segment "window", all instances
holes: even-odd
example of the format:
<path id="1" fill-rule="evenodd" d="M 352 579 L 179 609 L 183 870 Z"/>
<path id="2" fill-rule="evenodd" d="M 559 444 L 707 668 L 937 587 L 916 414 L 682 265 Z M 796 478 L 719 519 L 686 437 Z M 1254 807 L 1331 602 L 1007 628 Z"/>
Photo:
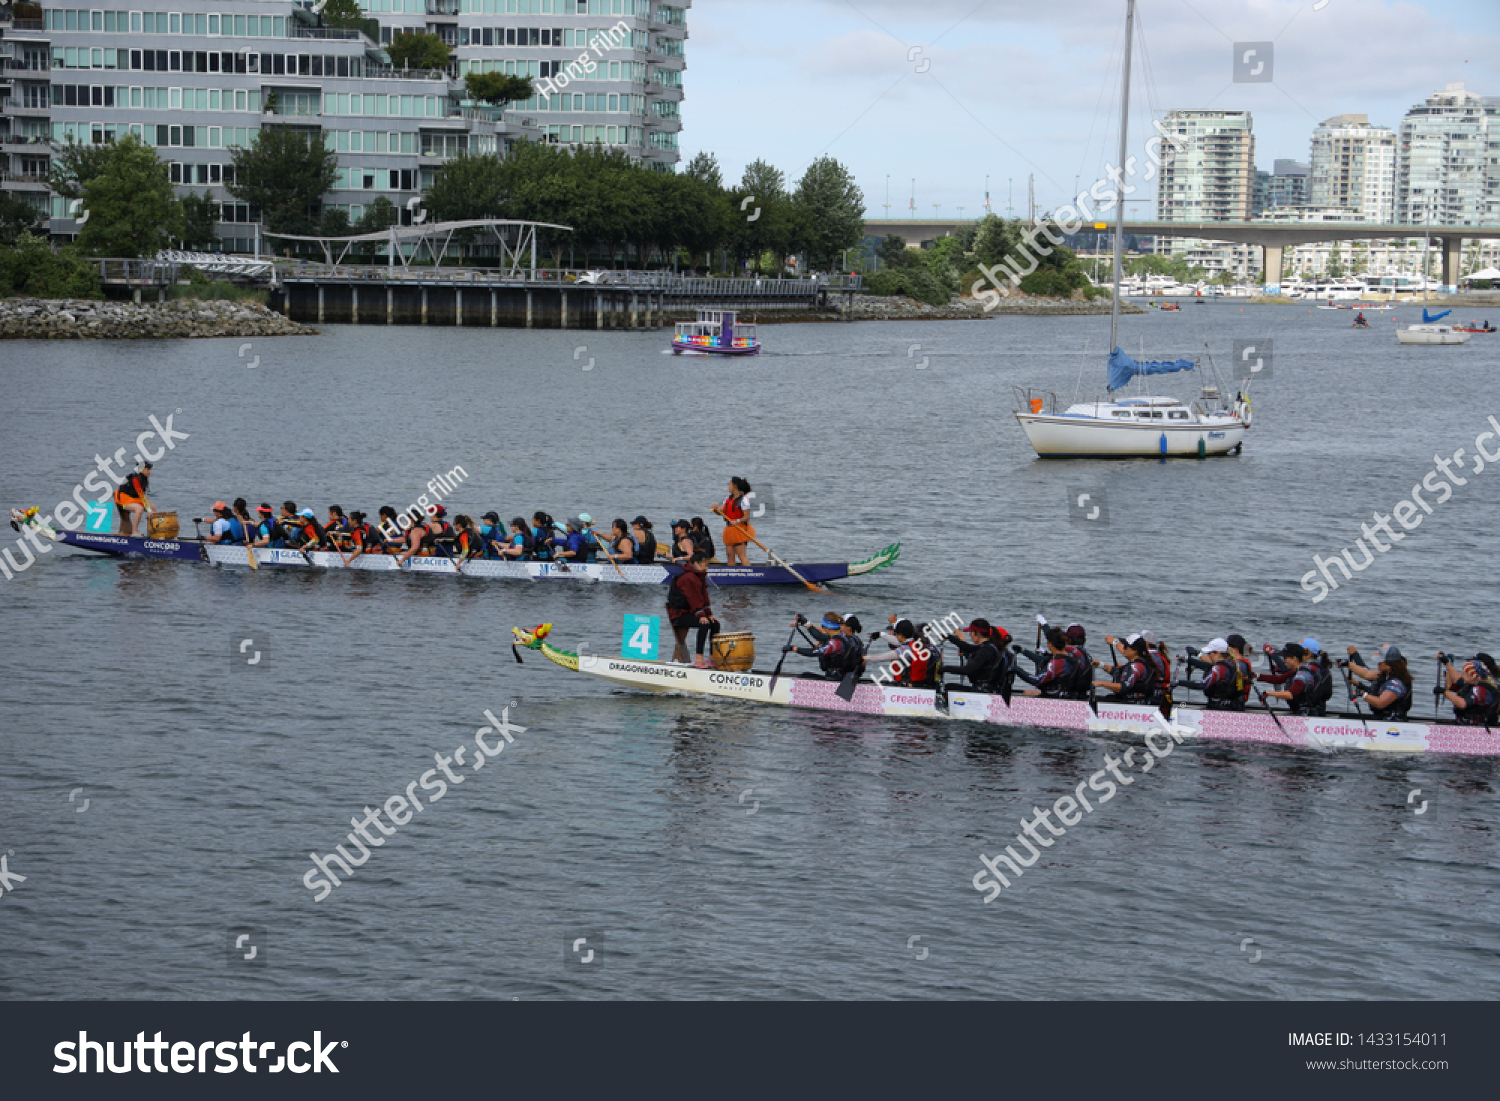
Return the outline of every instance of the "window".
<path id="1" fill-rule="evenodd" d="M 1188 415 L 1186 411 L 1173 411 L 1169 413 L 1169 419 L 1178 420 L 1188 420 Z"/>

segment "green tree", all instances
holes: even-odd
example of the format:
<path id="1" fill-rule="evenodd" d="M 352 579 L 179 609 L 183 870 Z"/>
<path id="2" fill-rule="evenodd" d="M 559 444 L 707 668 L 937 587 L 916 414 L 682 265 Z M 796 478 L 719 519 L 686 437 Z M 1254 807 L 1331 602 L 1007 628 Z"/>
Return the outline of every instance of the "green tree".
<path id="1" fill-rule="evenodd" d="M 181 208 L 175 199 L 167 165 L 135 135 L 128 135 L 110 147 L 110 154 L 100 174 L 86 184 L 82 194 L 87 220 L 81 228 L 78 244 L 80 251 L 94 256 L 136 258 L 153 256 L 180 235 Z"/>
<path id="2" fill-rule="evenodd" d="M 355 233 L 364 234 L 383 231 L 393 225 L 400 224 L 400 210 L 387 196 L 378 196 L 367 208 L 355 227 Z"/>
<path id="3" fill-rule="evenodd" d="M 67 248 L 55 253 L 44 238 L 22 231 L 13 248 L 0 248 L 0 297 L 19 295 L 43 298 L 73 298 L 96 299 L 101 297 L 97 266 L 79 257 L 74 249 Z"/>
<path id="4" fill-rule="evenodd" d="M 435 221 L 448 221 L 504 217 L 507 204 L 512 197 L 512 172 L 500 157 L 492 154 L 461 153 L 446 162 L 423 198 L 423 204 Z M 523 146 L 518 144 L 512 154 L 521 152 Z"/>
<path id="5" fill-rule="evenodd" d="M 11 193 L 0 192 L 0 244 L 9 245 L 14 244 L 21 235 L 39 227 L 44 218 L 40 209 L 14 197 Z"/>
<path id="6" fill-rule="evenodd" d="M 887 235 L 876 248 L 876 253 L 882 265 L 887 268 L 897 268 L 914 265 L 920 259 L 907 246 L 905 241 L 900 235 L 892 233 Z"/>
<path id="7" fill-rule="evenodd" d="M 347 237 L 354 233 L 348 211 L 337 207 L 330 206 L 323 208 L 317 228 L 316 235 L 323 237 Z"/>
<path id="8" fill-rule="evenodd" d="M 235 148 L 230 152 L 235 166 L 234 181 L 226 187 L 234 197 L 261 211 L 273 233 L 311 234 L 318 224 L 324 194 L 334 187 L 339 175 L 337 154 L 329 150 L 319 134 L 283 127 L 262 127 L 250 148 Z"/>
<path id="9" fill-rule="evenodd" d="M 474 100 L 501 106 L 513 102 L 525 100 L 535 94 L 530 77 L 520 77 L 499 73 L 483 73 L 471 72 L 464 77 L 468 97 Z"/>
<path id="10" fill-rule="evenodd" d="M 345 29 L 356 29 L 366 18 L 357 0 L 325 0 L 320 13 L 325 24 L 331 27 Z"/>
<path id="11" fill-rule="evenodd" d="M 207 249 L 215 246 L 218 240 L 215 230 L 219 212 L 219 204 L 211 198 L 210 193 L 206 191 L 200 196 L 190 191 L 180 199 L 180 232 L 179 239 L 184 247 L 190 249 Z"/>
<path id="12" fill-rule="evenodd" d="M 717 191 L 722 191 L 723 187 L 722 172 L 715 155 L 704 150 L 695 155 L 682 170 L 682 175 L 708 185 Z"/>
<path id="13" fill-rule="evenodd" d="M 422 32 L 411 32 L 395 35 L 386 49 L 394 68 L 417 70 L 445 70 L 448 64 L 451 50 L 438 36 Z"/>
<path id="14" fill-rule="evenodd" d="M 735 215 L 730 241 L 737 260 L 752 259 L 757 271 L 762 271 L 767 253 L 775 258 L 774 268 L 778 271 L 797 234 L 796 213 L 786 189 L 785 174 L 765 161 L 757 159 L 746 167 L 739 186 L 730 193 Z"/>
<path id="15" fill-rule="evenodd" d="M 1340 246 L 1336 241 L 1332 246 L 1327 264 L 1326 272 L 1329 279 L 1341 279 L 1345 273 Z"/>
<path id="16" fill-rule="evenodd" d="M 83 198 L 84 190 L 88 183 L 101 174 L 110 157 L 112 146 L 104 144 L 87 144 L 79 143 L 69 136 L 64 146 L 53 156 L 49 178 L 49 186 L 53 192 L 70 200 Z"/>
<path id="17" fill-rule="evenodd" d="M 831 270 L 838 264 L 842 250 L 856 246 L 864 235 L 864 197 L 847 168 L 831 157 L 820 157 L 811 164 L 798 184 L 794 200 L 800 214 L 798 247 L 805 252 L 810 266 L 817 270 Z"/>

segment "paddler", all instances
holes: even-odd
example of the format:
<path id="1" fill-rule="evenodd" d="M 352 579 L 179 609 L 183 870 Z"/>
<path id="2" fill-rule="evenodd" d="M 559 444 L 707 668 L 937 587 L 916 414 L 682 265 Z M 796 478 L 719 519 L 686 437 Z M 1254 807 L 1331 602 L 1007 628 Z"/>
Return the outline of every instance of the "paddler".
<path id="1" fill-rule="evenodd" d="M 256 519 L 251 529 L 252 545 L 258 547 L 269 547 L 277 545 L 277 539 L 284 546 L 284 533 L 275 521 L 273 508 L 267 503 L 263 503 L 256 509 Z"/>
<path id="2" fill-rule="evenodd" d="M 356 554 L 376 554 L 384 551 L 384 541 L 377 527 L 368 523 L 364 512 L 357 511 L 350 512 L 351 526 L 348 533 L 352 547 Z"/>
<path id="3" fill-rule="evenodd" d="M 454 520 L 454 557 L 461 563 L 471 558 L 483 557 L 485 544 L 471 517 L 459 514 Z"/>
<path id="4" fill-rule="evenodd" d="M 559 560 L 574 564 L 585 564 L 589 559 L 589 553 L 584 533 L 583 522 L 578 516 L 567 519 L 565 536 L 559 541 L 556 556 Z"/>
<path id="5" fill-rule="evenodd" d="M 1321 715 L 1324 709 L 1321 705 L 1314 702 L 1320 669 L 1300 643 L 1289 643 L 1280 652 L 1275 652 L 1267 645 L 1267 651 L 1276 653 L 1278 659 L 1286 668 L 1287 672 L 1276 672 L 1258 675 L 1260 681 L 1275 684 L 1286 684 L 1286 689 L 1277 689 L 1264 693 L 1267 697 L 1285 700 L 1291 713 L 1297 715 Z"/>
<path id="6" fill-rule="evenodd" d="M 861 626 L 856 616 L 843 617 L 830 611 L 822 618 L 821 627 L 808 627 L 808 632 L 820 645 L 809 647 L 798 647 L 790 645 L 783 647 L 783 653 L 795 653 L 801 656 L 818 658 L 821 673 L 828 679 L 841 681 L 850 673 L 862 674 L 865 663 L 864 641 L 859 637 Z M 798 614 L 793 624 L 806 625 L 807 620 Z"/>
<path id="7" fill-rule="evenodd" d="M 421 552 L 430 555 L 434 542 L 434 537 L 429 528 L 429 517 L 421 508 L 412 507 L 408 514 L 412 521 L 411 527 L 406 531 L 406 549 L 396 556 L 398 563 L 403 564 L 411 557 Z"/>
<path id="8" fill-rule="evenodd" d="M 214 518 L 206 542 L 216 544 L 241 544 L 245 542 L 245 527 L 235 516 L 231 507 L 221 500 L 214 504 L 211 511 Z"/>
<path id="9" fill-rule="evenodd" d="M 672 551 L 671 560 L 677 564 L 687 563 L 700 549 L 692 538 L 689 522 L 685 519 L 680 519 L 672 522 Z"/>
<path id="10" fill-rule="evenodd" d="M 630 564 L 635 562 L 638 545 L 630 530 L 630 527 L 623 518 L 618 518 L 613 521 L 609 540 L 614 561 L 619 564 Z"/>
<path id="11" fill-rule="evenodd" d="M 1405 721 L 1413 700 L 1412 679 L 1405 659 L 1397 645 L 1387 644 L 1380 647 L 1375 656 L 1377 665 L 1374 669 L 1364 667 L 1356 646 L 1347 647 L 1349 656 L 1347 667 L 1350 673 L 1374 684 L 1366 691 L 1355 690 L 1354 700 L 1369 705 L 1372 717 L 1394 721 Z"/>
<path id="12" fill-rule="evenodd" d="M 749 524 L 747 513 L 744 507 L 744 497 L 752 492 L 751 486 L 745 478 L 736 476 L 731 478 L 728 489 L 728 495 L 722 505 L 714 506 L 713 511 L 721 516 L 727 523 L 722 537 L 728 564 L 749 567 L 747 548 L 756 533 L 754 527 Z"/>
<path id="13" fill-rule="evenodd" d="M 652 523 L 643 515 L 638 515 L 632 522 L 633 537 L 637 547 L 635 558 L 636 562 L 642 564 L 650 564 L 655 562 L 658 554 L 658 545 Z"/>
<path id="14" fill-rule="evenodd" d="M 1070 652 L 1068 637 L 1064 631 L 1050 625 L 1042 628 L 1047 647 L 1046 660 L 1035 676 L 1016 668 L 1015 675 L 1033 687 L 1024 690 L 1024 695 L 1060 699 L 1074 698 L 1080 673 L 1079 658 Z"/>
<path id="15" fill-rule="evenodd" d="M 584 561 L 590 563 L 598 563 L 600 553 L 603 549 L 603 545 L 598 535 L 592 528 L 593 521 L 591 515 L 586 512 L 580 512 L 577 518 L 583 538 Z"/>
<path id="16" fill-rule="evenodd" d="M 1107 689 L 1115 693 L 1112 702 L 1121 702 L 1145 705 L 1159 705 L 1162 699 L 1161 688 L 1157 681 L 1158 665 L 1150 659 L 1151 647 L 1138 633 L 1117 644 L 1126 660 L 1116 671 L 1117 680 L 1095 682 L 1095 687 Z"/>
<path id="17" fill-rule="evenodd" d="M 501 524 L 499 514 L 493 510 L 482 516 L 479 532 L 484 548 L 484 558 L 494 559 L 502 556 L 506 540 L 505 528 Z"/>
<path id="18" fill-rule="evenodd" d="M 711 563 L 716 557 L 716 548 L 710 531 L 701 517 L 693 517 L 691 521 L 690 534 L 698 548 L 708 554 Z"/>
<path id="19" fill-rule="evenodd" d="M 1214 638 L 1199 653 L 1199 659 L 1190 661 L 1189 665 L 1206 666 L 1209 673 L 1200 681 L 1195 682 L 1187 678 L 1177 681 L 1176 686 L 1202 692 L 1207 700 L 1206 707 L 1210 710 L 1244 710 L 1243 692 L 1245 685 L 1242 671 L 1231 661 L 1228 641 L 1222 638 Z"/>
<path id="20" fill-rule="evenodd" d="M 936 683 L 941 666 L 939 652 L 929 639 L 925 638 L 908 618 L 900 618 L 894 624 L 891 632 L 871 632 L 871 641 L 886 637 L 895 647 L 888 652 L 877 654 L 866 650 L 866 662 L 877 666 L 889 664 L 887 683 L 923 687 L 930 687 Z M 877 675 L 877 683 L 883 678 Z"/>
<path id="21" fill-rule="evenodd" d="M 137 470 L 126 476 L 125 480 L 115 491 L 113 497 L 120 523 L 119 535 L 128 536 L 135 534 L 136 525 L 144 525 L 144 519 L 154 511 L 148 499 L 149 479 L 153 464 L 144 461 Z M 142 534 L 150 534 L 143 530 Z"/>
<path id="22" fill-rule="evenodd" d="M 1496 686 L 1500 671 L 1491 655 L 1479 653 L 1458 673 L 1448 655 L 1438 654 L 1438 660 L 1444 668 L 1446 686 L 1434 689 L 1453 704 L 1455 720 L 1464 725 L 1492 727 L 1497 725 L 1497 712 L 1500 708 L 1500 688 Z"/>
<path id="23" fill-rule="evenodd" d="M 531 559 L 532 537 L 525 518 L 517 516 L 513 518 L 509 525 L 509 534 L 500 552 L 502 557 L 510 561 L 527 561 Z"/>
<path id="24" fill-rule="evenodd" d="M 955 675 L 967 677 L 971 686 L 981 691 L 998 691 L 1006 688 L 1016 675 L 1015 656 L 1009 649 L 1011 636 L 1002 628 L 993 628 L 985 618 L 976 618 L 962 632 L 968 636 L 968 643 L 956 637 L 952 640 L 964 660 L 961 665 L 946 671 Z"/>
<path id="25" fill-rule="evenodd" d="M 713 664 L 704 657 L 705 644 L 712 635 L 718 633 L 720 625 L 711 608 L 707 590 L 707 559 L 700 555 L 693 555 L 684 570 L 672 579 L 666 602 L 666 606 L 675 638 L 673 663 L 688 665 L 687 636 L 690 629 L 697 628 L 696 653 L 691 665 L 698 668 L 711 668 Z"/>

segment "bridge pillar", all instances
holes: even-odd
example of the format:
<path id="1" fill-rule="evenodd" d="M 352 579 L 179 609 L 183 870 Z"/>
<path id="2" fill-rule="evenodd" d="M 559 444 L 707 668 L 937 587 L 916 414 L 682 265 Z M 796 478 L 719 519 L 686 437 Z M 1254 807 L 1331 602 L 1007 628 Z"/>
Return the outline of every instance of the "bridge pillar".
<path id="1" fill-rule="evenodd" d="M 497 327 L 498 322 L 497 303 L 497 293 L 495 289 L 491 287 L 490 294 L 490 323 L 491 327 Z"/>
<path id="2" fill-rule="evenodd" d="M 566 287 L 560 286 L 559 293 L 561 316 L 560 327 L 565 330 L 568 328 L 568 295 Z"/>
<path id="3" fill-rule="evenodd" d="M 595 294 L 595 329 L 604 329 L 604 305 L 602 292 L 596 291 Z"/>
<path id="4" fill-rule="evenodd" d="M 428 325 L 428 290 L 424 285 L 421 290 L 420 311 L 420 325 Z"/>
<path id="5" fill-rule="evenodd" d="M 320 283 L 318 286 L 317 300 L 318 304 L 317 309 L 317 319 L 320 324 L 324 323 L 325 309 L 325 301 L 324 286 Z"/>
<path id="6" fill-rule="evenodd" d="M 351 324 L 358 324 L 359 305 L 358 286 L 352 284 L 351 289 L 352 306 L 351 304 Z"/>
<path id="7" fill-rule="evenodd" d="M 532 292 L 529 288 L 526 292 L 526 304 L 525 327 L 529 329 L 533 327 L 533 296 Z"/>
<path id="8" fill-rule="evenodd" d="M 1281 282 L 1284 250 L 1282 245 L 1266 245 L 1262 247 L 1263 257 L 1263 288 L 1265 293 L 1271 295 L 1279 295 L 1281 291 Z"/>
<path id="9" fill-rule="evenodd" d="M 632 331 L 638 328 L 638 292 L 632 291 L 630 297 L 630 312 L 629 327 Z"/>
<path id="10" fill-rule="evenodd" d="M 138 305 L 141 304 L 142 298 L 140 287 L 133 288 L 133 302 Z"/>
<path id="11" fill-rule="evenodd" d="M 462 288 L 455 287 L 455 325 L 461 327 L 463 323 L 463 307 Z"/>
<path id="12" fill-rule="evenodd" d="M 386 323 L 389 325 L 393 324 L 393 288 L 388 285 L 386 289 Z"/>
<path id="13" fill-rule="evenodd" d="M 1447 236 L 1439 238 L 1442 248 L 1442 272 L 1443 292 L 1451 294 L 1456 292 L 1461 269 L 1462 249 L 1464 241 L 1463 236 Z"/>

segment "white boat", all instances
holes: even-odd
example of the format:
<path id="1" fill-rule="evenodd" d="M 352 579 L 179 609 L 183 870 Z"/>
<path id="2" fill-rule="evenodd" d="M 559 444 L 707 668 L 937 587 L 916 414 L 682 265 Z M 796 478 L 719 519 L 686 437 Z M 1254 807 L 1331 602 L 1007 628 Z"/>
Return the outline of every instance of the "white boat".
<path id="1" fill-rule="evenodd" d="M 1204 457 L 1239 451 L 1250 426 L 1251 414 L 1248 402 L 1239 397 L 1232 411 L 1223 410 L 1216 387 L 1205 387 L 1202 396 L 1188 405 L 1173 397 L 1151 396 L 1075 403 L 1059 412 L 1057 395 L 1047 392 L 1035 397 L 1033 391 L 1017 392 L 1023 403 L 1038 412 L 1015 414 L 1040 458 Z"/>
<path id="2" fill-rule="evenodd" d="M 1204 386 L 1191 406 L 1173 398 L 1138 394 L 1133 398 L 1107 398 L 1073 403 L 1062 410 L 1056 393 L 1012 387 L 1020 401 L 1014 415 L 1040 458 L 1200 457 L 1240 451 L 1250 425 L 1250 407 L 1242 392 L 1229 403 L 1218 386 Z M 1119 305 L 1122 297 L 1123 203 L 1116 204 L 1113 240 L 1112 288 L 1107 387 L 1111 395 L 1141 376 L 1197 370 L 1193 360 L 1136 361 L 1121 350 L 1119 342 Z M 1130 82 L 1135 0 L 1127 0 L 1120 125 L 1119 164 L 1127 163 Z M 1181 288 L 1182 293 L 1194 294 L 1193 288 Z"/>
<path id="3" fill-rule="evenodd" d="M 1396 334 L 1399 343 L 1414 345 L 1458 345 L 1467 343 L 1471 338 L 1471 333 L 1455 330 L 1452 326 L 1432 324 L 1413 324 L 1404 329 L 1398 329 Z"/>

